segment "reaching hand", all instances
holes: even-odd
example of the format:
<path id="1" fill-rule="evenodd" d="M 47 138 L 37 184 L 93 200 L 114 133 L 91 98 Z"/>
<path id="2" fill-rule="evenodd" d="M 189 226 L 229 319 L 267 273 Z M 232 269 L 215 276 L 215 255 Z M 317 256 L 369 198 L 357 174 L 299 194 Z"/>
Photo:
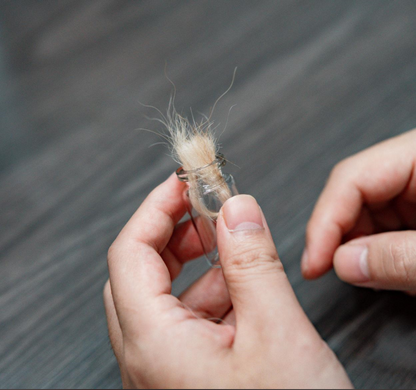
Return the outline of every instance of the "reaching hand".
<path id="1" fill-rule="evenodd" d="M 220 214 L 217 225 L 218 241 L 222 269 L 212 269 L 178 299 L 171 295 L 171 282 L 180 273 L 183 263 L 202 254 L 198 238 L 190 222 L 176 225 L 185 212 L 182 194 L 185 186 L 173 176 L 152 192 L 120 234 L 110 249 L 108 259 L 110 279 L 105 288 L 104 296 L 112 345 L 119 364 L 124 386 L 134 388 L 235 388 L 240 387 L 343 388 L 352 386 L 339 362 L 317 333 L 301 308 L 287 279 L 262 212 L 254 199 L 248 196 L 238 196 L 227 201 Z M 213 323 L 212 318 L 223 319 Z"/>
<path id="2" fill-rule="evenodd" d="M 379 144 L 341 162 L 335 167 L 310 219 L 307 230 L 307 244 L 302 263 L 304 277 L 312 279 L 320 276 L 329 270 L 333 264 L 338 275 L 342 280 L 360 286 L 381 289 L 390 289 L 416 292 L 416 129 L 405 134 Z"/>

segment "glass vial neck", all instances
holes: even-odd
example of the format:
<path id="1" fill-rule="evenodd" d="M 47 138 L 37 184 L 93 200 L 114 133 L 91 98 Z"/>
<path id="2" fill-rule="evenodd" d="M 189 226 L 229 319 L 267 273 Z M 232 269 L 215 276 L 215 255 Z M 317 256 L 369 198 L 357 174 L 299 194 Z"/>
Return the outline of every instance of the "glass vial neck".
<path id="1" fill-rule="evenodd" d="M 216 164 L 221 172 L 221 168 L 226 165 L 226 161 L 224 155 L 220 153 L 218 153 L 215 160 L 211 162 L 211 163 L 199 168 L 191 170 L 185 170 L 181 166 L 176 172 L 178 179 L 183 182 L 190 182 L 190 178 L 191 174 L 197 181 L 199 178 L 204 176 L 204 172 L 208 170 L 214 166 Z"/>

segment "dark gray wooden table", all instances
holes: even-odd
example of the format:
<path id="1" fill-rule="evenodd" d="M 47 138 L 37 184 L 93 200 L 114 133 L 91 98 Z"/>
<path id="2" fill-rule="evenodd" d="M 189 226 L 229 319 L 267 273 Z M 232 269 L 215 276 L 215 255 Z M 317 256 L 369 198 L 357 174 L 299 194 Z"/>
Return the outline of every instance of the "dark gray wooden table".
<path id="1" fill-rule="evenodd" d="M 136 129 L 142 127 L 160 131 L 159 125 L 144 118 L 156 114 L 140 105 L 139 101 L 166 110 L 171 87 L 164 74 L 165 65 L 178 90 L 177 107 L 184 113 L 207 112 L 217 97 L 229 86 L 234 67 L 239 67 L 234 87 L 217 107 L 215 119 L 222 130 L 232 105 L 228 127 L 221 138 L 224 154 L 240 168 L 229 166 L 242 192 L 255 195 L 264 210 L 293 287 L 309 317 L 340 358 L 357 387 L 416 388 L 416 301 L 398 293 L 376 293 L 343 285 L 333 273 L 314 283 L 303 281 L 298 267 L 303 247 L 305 225 L 332 166 L 342 158 L 386 138 L 416 127 L 416 3 L 411 1 L 221 1 L 34 1 L 2 0 L 0 8 L 0 387 L 119 388 L 119 372 L 109 346 L 101 292 L 107 277 L 106 250 L 147 194 L 176 168 L 167 151 L 156 136 Z M 174 285 L 176 294 L 206 270 L 205 261 L 198 261 L 187 267 L 182 277 Z"/>

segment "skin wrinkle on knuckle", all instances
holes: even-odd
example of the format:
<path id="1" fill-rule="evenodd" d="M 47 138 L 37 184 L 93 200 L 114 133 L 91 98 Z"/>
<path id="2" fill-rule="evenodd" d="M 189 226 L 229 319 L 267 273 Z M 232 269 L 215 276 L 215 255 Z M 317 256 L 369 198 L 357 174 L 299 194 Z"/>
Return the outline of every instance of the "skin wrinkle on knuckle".
<path id="1" fill-rule="evenodd" d="M 260 246 L 256 246 L 248 249 L 243 248 L 232 253 L 227 260 L 229 272 L 235 272 L 240 273 L 240 271 L 245 272 L 249 270 L 256 274 L 263 274 L 271 272 L 284 272 L 283 266 L 277 253 L 273 251 L 268 251 Z"/>
<path id="2" fill-rule="evenodd" d="M 388 250 L 389 254 L 386 258 L 387 263 L 384 264 L 384 274 L 387 278 L 390 276 L 394 282 L 398 282 L 402 284 L 409 285 L 416 276 L 415 270 L 416 254 L 411 241 L 408 238 L 399 244 L 390 243 Z"/>

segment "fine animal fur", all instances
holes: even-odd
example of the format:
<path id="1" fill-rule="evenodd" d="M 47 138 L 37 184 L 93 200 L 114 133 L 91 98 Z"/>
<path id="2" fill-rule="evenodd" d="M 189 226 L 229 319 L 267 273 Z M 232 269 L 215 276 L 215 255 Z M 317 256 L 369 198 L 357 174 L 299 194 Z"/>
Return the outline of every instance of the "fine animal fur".
<path id="1" fill-rule="evenodd" d="M 207 186 L 204 188 L 209 188 L 210 196 L 215 196 L 221 204 L 231 197 L 231 192 L 223 176 L 218 163 L 216 163 L 218 151 L 218 146 L 212 130 L 212 123 L 207 117 L 200 123 L 190 123 L 188 119 L 183 117 L 177 113 L 173 105 L 171 103 L 167 115 L 167 121 L 166 126 L 169 133 L 169 140 L 171 144 L 174 159 L 180 163 L 186 172 L 189 185 L 189 197 L 192 205 L 198 213 L 211 219 L 216 219 L 219 212 L 210 210 L 207 208 L 201 196 L 201 186 Z"/>
<path id="2" fill-rule="evenodd" d="M 215 196 L 221 204 L 222 204 L 232 196 L 231 191 L 226 183 L 220 168 L 220 164 L 216 162 L 219 148 L 213 132 L 211 117 L 219 100 L 232 88 L 235 79 L 236 69 L 235 69 L 230 87 L 218 98 L 211 110 L 209 117 L 204 116 L 202 121 L 198 123 L 193 119 L 192 123 L 186 118 L 180 115 L 175 108 L 175 102 L 176 88 L 172 81 L 166 76 L 173 86 L 174 90 L 173 96 L 171 97 L 166 115 L 164 115 L 158 110 L 162 117 L 161 119 L 155 119 L 166 127 L 168 134 L 160 135 L 167 140 L 171 147 L 172 156 L 183 168 L 186 172 L 187 179 L 189 186 L 189 197 L 192 205 L 199 214 L 215 221 L 219 212 L 207 209 L 201 195 L 203 187 L 209 189 L 211 197 Z"/>

